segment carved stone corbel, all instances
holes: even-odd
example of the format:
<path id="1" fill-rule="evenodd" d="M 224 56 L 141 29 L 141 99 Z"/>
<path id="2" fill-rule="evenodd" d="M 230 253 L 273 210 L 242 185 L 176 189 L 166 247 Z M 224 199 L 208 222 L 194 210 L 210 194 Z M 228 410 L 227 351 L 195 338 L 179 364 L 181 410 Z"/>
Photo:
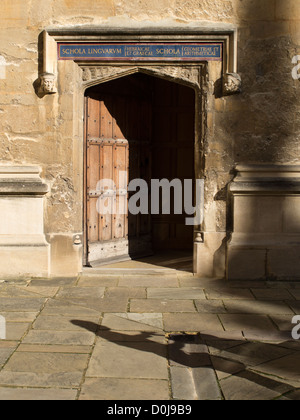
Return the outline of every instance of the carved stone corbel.
<path id="1" fill-rule="evenodd" d="M 39 93 L 42 94 L 52 94 L 57 93 L 56 82 L 56 75 L 52 73 L 43 73 L 40 77 Z"/>
<path id="2" fill-rule="evenodd" d="M 236 94 L 241 92 L 241 88 L 242 82 L 241 77 L 239 74 L 235 73 L 225 73 L 223 77 L 223 81 L 222 85 L 223 89 L 223 95 L 231 95 Z"/>

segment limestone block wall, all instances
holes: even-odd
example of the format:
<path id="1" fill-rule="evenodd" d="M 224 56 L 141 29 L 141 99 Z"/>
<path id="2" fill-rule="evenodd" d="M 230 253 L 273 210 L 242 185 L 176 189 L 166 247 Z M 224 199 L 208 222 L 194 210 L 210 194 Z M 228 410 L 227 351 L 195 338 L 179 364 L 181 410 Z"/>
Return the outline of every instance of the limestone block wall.
<path id="1" fill-rule="evenodd" d="M 72 27 L 142 27 L 154 25 L 161 28 L 178 27 L 178 31 L 189 26 L 198 27 L 210 25 L 231 24 L 237 28 L 238 44 L 238 70 L 243 82 L 241 95 L 221 96 L 219 68 L 208 65 L 206 77 L 206 113 L 203 121 L 205 138 L 203 170 L 206 179 L 204 231 L 207 242 L 206 248 L 211 262 L 203 274 L 220 276 L 225 274 L 226 241 L 233 230 L 231 201 L 228 196 L 228 186 L 234 176 L 233 168 L 240 163 L 299 164 L 300 116 L 300 82 L 291 77 L 293 56 L 300 54 L 300 9 L 298 0 L 131 0 L 42 0 L 2 0 L 0 22 L 0 165 L 39 166 L 42 170 L 40 176 L 49 187 L 49 191 L 44 198 L 43 228 L 51 249 L 49 268 L 50 275 L 76 275 L 81 266 L 81 249 L 74 245 L 74 235 L 82 233 L 82 136 L 78 135 L 78 124 L 82 124 L 82 103 L 74 93 L 78 88 L 80 68 L 73 62 L 59 64 L 57 94 L 40 96 L 37 91 L 37 80 L 42 70 L 42 33 L 45 28 Z"/>

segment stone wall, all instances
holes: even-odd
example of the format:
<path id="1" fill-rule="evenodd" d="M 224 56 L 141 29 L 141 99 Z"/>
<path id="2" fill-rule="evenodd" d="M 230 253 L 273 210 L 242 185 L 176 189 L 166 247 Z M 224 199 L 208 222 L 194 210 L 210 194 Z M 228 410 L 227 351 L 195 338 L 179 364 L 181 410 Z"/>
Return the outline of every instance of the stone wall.
<path id="1" fill-rule="evenodd" d="M 51 275 L 75 275 L 80 268 L 80 250 L 73 243 L 74 235 L 82 232 L 82 165 L 81 158 L 82 138 L 73 134 L 78 132 L 74 126 L 80 119 L 81 105 L 73 94 L 77 87 L 79 67 L 71 61 L 61 66 L 57 94 L 41 96 L 37 94 L 37 80 L 42 67 L 42 31 L 49 27 L 68 27 L 81 25 L 112 27 L 142 27 L 154 24 L 163 28 L 178 26 L 179 30 L 190 25 L 197 27 L 227 23 L 235 25 L 238 30 L 238 71 L 243 80 L 242 94 L 225 97 L 221 95 L 219 80 L 221 69 L 216 66 L 208 66 L 207 81 L 207 114 L 205 120 L 205 165 L 206 187 L 205 220 L 203 229 L 208 239 L 211 233 L 218 233 L 215 249 L 210 242 L 207 246 L 213 262 L 218 261 L 206 271 L 206 275 L 224 275 L 225 265 L 224 237 L 232 231 L 231 201 L 228 196 L 228 184 L 233 180 L 236 163 L 299 164 L 300 116 L 300 82 L 292 78 L 292 58 L 300 52 L 300 9 L 298 0 L 134 0 L 42 0 L 1 0 L 0 31 L 0 166 L 40 166 L 41 177 L 50 189 L 44 200 L 44 232 L 51 246 Z"/>

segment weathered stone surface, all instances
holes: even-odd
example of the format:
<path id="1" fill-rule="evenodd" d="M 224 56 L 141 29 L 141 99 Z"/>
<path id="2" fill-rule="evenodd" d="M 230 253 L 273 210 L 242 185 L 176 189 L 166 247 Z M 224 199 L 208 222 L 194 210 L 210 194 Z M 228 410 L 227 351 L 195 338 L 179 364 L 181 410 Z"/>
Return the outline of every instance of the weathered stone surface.
<path id="1" fill-rule="evenodd" d="M 66 387 L 68 388 L 79 387 L 82 379 L 82 372 L 58 372 L 54 373 L 32 372 L 26 372 L 10 371 L 2 370 L 0 373 L 0 386 L 25 387 L 31 388 L 32 387 Z"/>
<path id="2" fill-rule="evenodd" d="M 84 384 L 83 384 L 79 400 L 85 400 L 89 401 L 94 400 L 112 400 L 116 401 L 121 400 L 153 400 L 157 401 L 169 399 L 169 383 L 165 380 L 154 380 L 136 379 L 138 378 L 130 379 L 104 378 L 87 378 Z"/>
<path id="3" fill-rule="evenodd" d="M 164 320 L 165 331 L 174 331 L 179 332 L 183 331 L 190 332 L 198 332 L 210 330 L 219 331 L 223 331 L 223 328 L 217 316 L 212 314 L 164 314 L 163 318 Z"/>
<path id="4" fill-rule="evenodd" d="M 241 314 L 223 314 L 219 316 L 226 331 L 233 331 L 237 330 L 244 331 L 260 331 L 267 334 L 273 331 L 277 331 L 276 328 L 266 315 Z"/>
<path id="5" fill-rule="evenodd" d="M 29 344 L 64 345 L 92 345 L 94 341 L 94 333 L 86 331 L 85 330 L 80 332 L 74 331 L 53 331 L 35 330 L 31 330 L 27 335 L 23 341 L 23 343 Z"/>
<path id="6" fill-rule="evenodd" d="M 119 378 L 162 379 L 168 379 L 168 373 L 166 360 L 167 350 L 165 343 L 148 340 L 144 342 L 128 342 L 124 343 L 120 342 L 107 342 L 99 341 L 96 345 L 87 372 L 87 377 L 102 377 Z"/>
<path id="7" fill-rule="evenodd" d="M 34 388 L 30 389 L 14 388 L 10 388 L 0 387 L 0 400 L 7 401 L 21 401 L 19 400 L 28 401 L 34 401 L 38 400 L 43 401 L 64 401 L 69 400 L 71 401 L 76 399 L 77 391 L 75 390 L 64 390 L 42 389 Z"/>
<path id="8" fill-rule="evenodd" d="M 203 289 L 199 288 L 191 288 L 193 287 L 185 288 L 180 288 L 175 289 L 171 288 L 162 288 L 164 289 L 156 288 L 147 288 L 147 295 L 149 299 L 168 299 L 166 300 L 175 299 L 179 300 L 196 299 L 205 299 L 205 295 Z"/>
<path id="9" fill-rule="evenodd" d="M 197 396 L 194 384 L 193 378 L 193 374 L 191 369 L 179 367 L 171 367 L 171 377 L 172 391 L 172 395 L 174 399 L 183 400 L 196 400 Z"/>
<path id="10" fill-rule="evenodd" d="M 163 299 L 165 300 L 155 299 L 133 299 L 130 303 L 130 312 L 132 313 L 136 312 L 139 313 L 160 313 L 158 312 L 165 313 L 169 313 L 176 312 L 174 313 L 187 312 L 195 312 L 196 310 L 194 305 L 192 301 L 184 300 L 174 300 L 176 299 L 171 300 Z"/>
<path id="11" fill-rule="evenodd" d="M 105 314 L 103 320 L 101 324 L 101 330 L 104 330 L 108 328 L 112 330 L 127 331 L 148 331 L 150 332 L 161 331 L 163 328 L 162 314 L 149 313 L 149 314 L 144 313 L 142 314 L 129 313 L 125 314 L 119 313 L 120 314 Z"/>
<path id="12" fill-rule="evenodd" d="M 122 287 L 133 287 L 133 288 L 137 287 L 158 288 L 174 288 L 178 287 L 178 280 L 176 276 L 153 276 L 149 275 L 145 276 L 138 276 L 136 275 L 132 276 L 124 275 L 124 278 L 119 281 L 119 286 Z"/>
<path id="13" fill-rule="evenodd" d="M 268 378 L 255 373 L 245 371 L 241 373 L 223 380 L 220 383 L 221 388 L 226 400 L 272 400 L 289 390 L 288 386 L 272 378 Z M 247 389 L 247 393 L 245 393 L 245 389 Z"/>
<path id="14" fill-rule="evenodd" d="M 40 353 L 31 353 L 15 352 L 5 367 L 4 372 L 29 372 L 51 374 L 57 374 L 62 372 L 69 373 L 82 372 L 86 365 L 88 357 L 87 355 L 71 354 L 62 354 Z"/>

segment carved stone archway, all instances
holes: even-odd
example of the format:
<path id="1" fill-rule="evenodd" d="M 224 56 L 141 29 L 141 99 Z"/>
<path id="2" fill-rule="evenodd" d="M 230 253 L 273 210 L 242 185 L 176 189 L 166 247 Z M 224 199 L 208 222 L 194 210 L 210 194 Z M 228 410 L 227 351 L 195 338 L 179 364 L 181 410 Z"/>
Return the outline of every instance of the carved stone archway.
<path id="1" fill-rule="evenodd" d="M 202 66 L 189 66 L 185 65 L 169 66 L 158 66 L 154 65 L 150 66 L 149 65 L 128 67 L 126 66 L 112 66 L 95 65 L 91 66 L 81 66 L 83 73 L 82 78 L 86 88 L 95 84 L 102 83 L 113 80 L 117 78 L 124 77 L 138 72 L 147 74 L 151 76 L 158 77 L 177 83 L 186 85 L 195 89 L 196 90 L 200 90 L 201 82 L 201 74 Z"/>
<path id="2" fill-rule="evenodd" d="M 118 79 L 121 79 L 137 73 L 141 73 L 153 77 L 162 79 L 174 83 L 186 86 L 194 90 L 195 94 L 195 116 L 194 139 L 194 169 L 195 179 L 203 178 L 204 174 L 204 128 L 203 119 L 205 118 L 206 100 L 205 76 L 207 72 L 205 63 L 194 65 L 186 65 L 182 64 L 170 66 L 171 65 L 151 65 L 149 64 L 133 66 L 127 65 L 116 66 L 93 63 L 92 65 L 80 65 L 82 72 L 82 88 L 84 91 L 91 87 Z M 202 226 L 195 226 L 194 235 L 194 272 L 197 270 L 198 249 L 200 234 Z M 88 261 L 85 256 L 84 262 Z"/>

